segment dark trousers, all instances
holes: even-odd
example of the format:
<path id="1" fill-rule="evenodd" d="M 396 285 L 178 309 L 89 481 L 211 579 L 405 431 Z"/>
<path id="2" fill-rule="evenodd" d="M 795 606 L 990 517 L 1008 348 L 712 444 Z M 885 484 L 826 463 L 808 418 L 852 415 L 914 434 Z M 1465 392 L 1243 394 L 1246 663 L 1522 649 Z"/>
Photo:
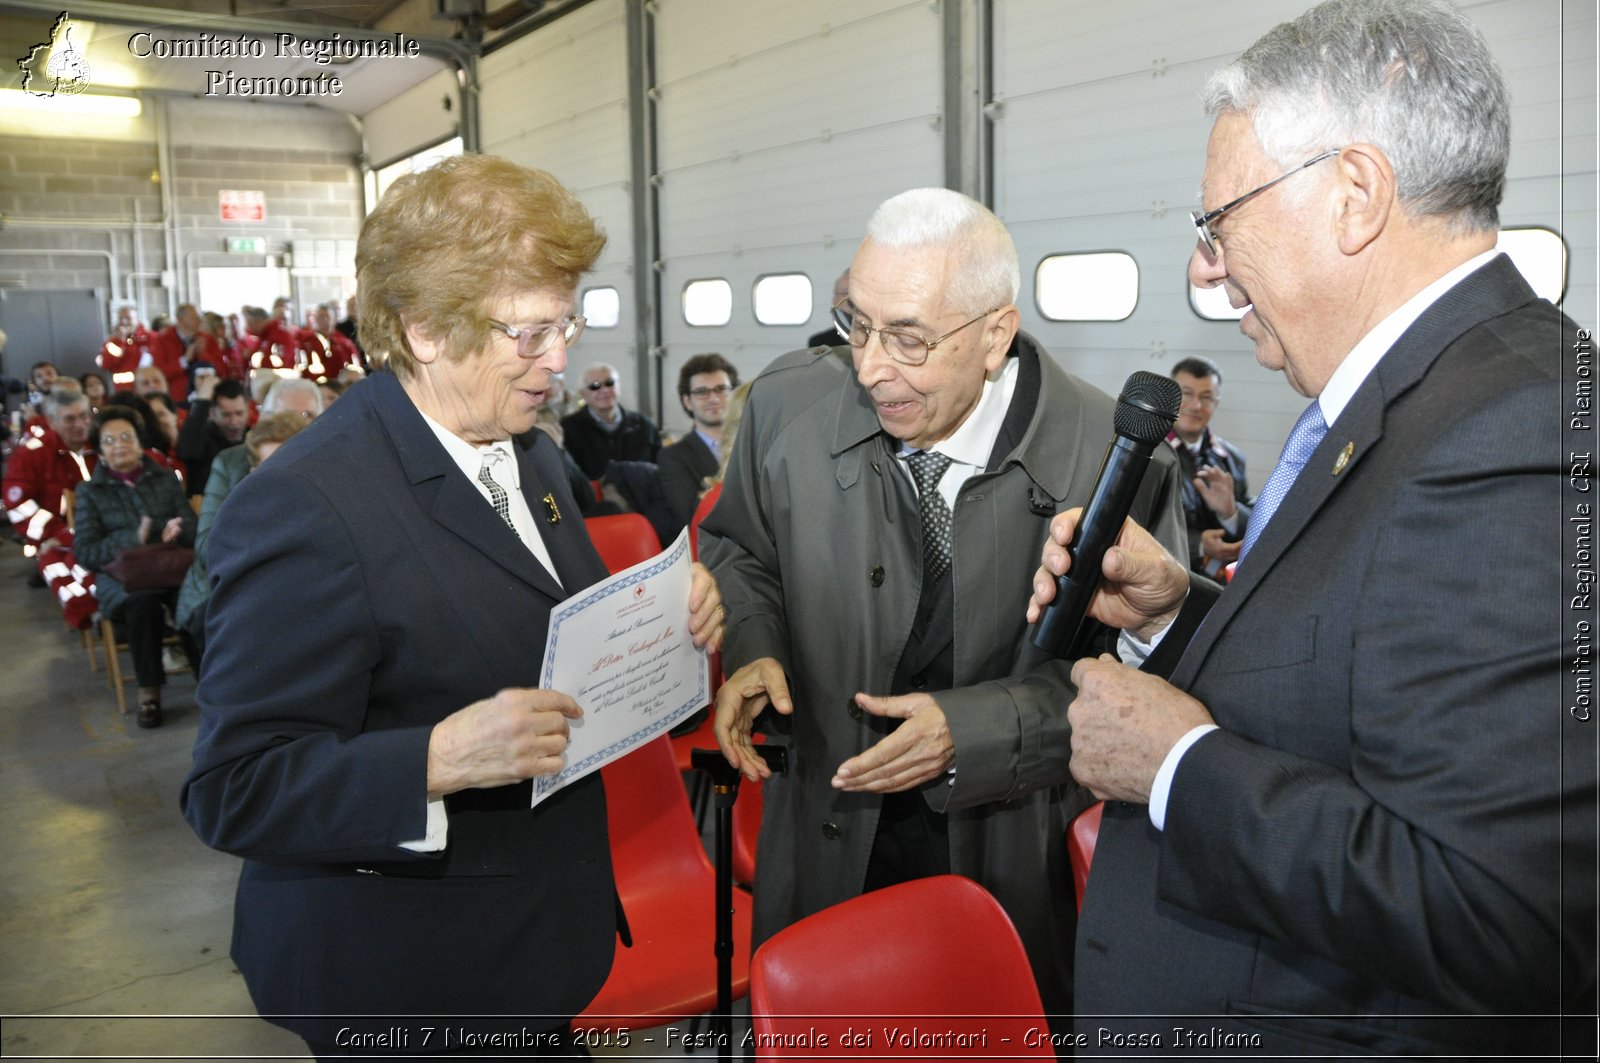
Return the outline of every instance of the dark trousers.
<path id="1" fill-rule="evenodd" d="M 947 819 L 929 808 L 919 788 L 884 795 L 878 828 L 870 855 L 863 891 L 870 891 L 919 878 L 950 873 Z"/>
<path id="2" fill-rule="evenodd" d="M 162 645 L 166 629 L 166 609 L 176 605 L 177 589 L 165 590 L 147 590 L 128 592 L 128 596 L 111 617 L 122 624 L 133 662 L 139 687 L 159 688 L 166 681 L 162 660 Z"/>

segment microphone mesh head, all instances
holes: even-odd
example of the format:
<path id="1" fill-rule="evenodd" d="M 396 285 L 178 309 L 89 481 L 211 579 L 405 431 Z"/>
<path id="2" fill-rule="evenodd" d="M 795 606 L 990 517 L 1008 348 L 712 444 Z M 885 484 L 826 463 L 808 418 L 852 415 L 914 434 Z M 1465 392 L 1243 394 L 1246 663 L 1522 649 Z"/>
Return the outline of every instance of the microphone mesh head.
<path id="1" fill-rule="evenodd" d="M 1140 443 L 1152 445 L 1165 439 L 1178 415 L 1181 402 L 1181 388 L 1176 381 L 1168 377 L 1146 371 L 1136 371 L 1127 378 L 1114 412 L 1114 427 L 1117 434 Z"/>

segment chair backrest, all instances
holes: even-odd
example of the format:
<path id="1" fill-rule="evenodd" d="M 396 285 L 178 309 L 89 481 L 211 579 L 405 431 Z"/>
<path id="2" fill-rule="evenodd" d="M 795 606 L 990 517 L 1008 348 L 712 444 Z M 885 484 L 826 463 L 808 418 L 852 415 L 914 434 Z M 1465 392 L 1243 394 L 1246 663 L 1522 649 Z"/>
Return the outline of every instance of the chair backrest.
<path id="1" fill-rule="evenodd" d="M 689 525 L 690 537 L 690 546 L 694 559 L 698 561 L 698 532 L 700 524 L 705 516 L 709 514 L 719 498 L 722 490 L 722 484 L 718 481 L 701 498 L 693 514 Z"/>
<path id="2" fill-rule="evenodd" d="M 664 887 L 683 874 L 710 874 L 711 864 L 700 839 L 667 735 L 663 735 L 601 768 L 606 796 L 611 847 L 618 890 L 625 908 L 630 896 Z"/>
<path id="3" fill-rule="evenodd" d="M 751 964 L 751 1019 L 757 1057 L 867 1055 L 882 1056 L 1054 1056 L 1033 972 L 1012 922 L 991 895 L 971 879 L 944 874 L 870 892 L 814 914 L 777 933 L 760 947 Z M 850 1028 L 871 1033 L 872 1045 L 844 1045 L 843 1034 Z M 938 1033 L 933 1039 L 918 1039 L 913 1027 Z"/>
<path id="4" fill-rule="evenodd" d="M 1091 865 L 1105 802 L 1096 802 L 1074 818 L 1069 828 L 1068 846 L 1078 907 L 1080 913 Z"/>
<path id="5" fill-rule="evenodd" d="M 586 518 L 585 523 L 592 541 L 611 573 L 615 574 L 660 553 L 662 547 L 654 528 L 643 515 L 636 513 L 623 513 L 604 516 Z"/>

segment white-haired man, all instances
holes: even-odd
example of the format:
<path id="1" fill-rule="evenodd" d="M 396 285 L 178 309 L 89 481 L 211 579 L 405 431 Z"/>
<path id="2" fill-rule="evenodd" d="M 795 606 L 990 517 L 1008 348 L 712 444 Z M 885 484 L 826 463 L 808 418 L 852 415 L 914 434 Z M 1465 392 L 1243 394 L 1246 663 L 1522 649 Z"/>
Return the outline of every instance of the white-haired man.
<path id="1" fill-rule="evenodd" d="M 847 294 L 834 309 L 841 346 L 792 352 L 772 365 L 753 383 L 718 506 L 701 526 L 702 553 L 716 572 L 732 619 L 715 725 L 725 757 L 752 777 L 766 774 L 749 741 L 757 716 L 791 751 L 790 773 L 767 779 L 755 894 L 757 939 L 824 907 L 881 886 L 946 871 L 971 876 L 997 896 L 1022 934 L 1048 1009 L 1070 1012 L 1074 900 L 1064 839 L 1069 819 L 1088 801 L 1067 774 L 1068 666 L 1033 647 L 1023 617 L 1032 567 L 1030 545 L 1044 543 L 1052 513 L 1088 499 L 1112 428 L 1113 399 L 1063 372 L 1019 326 L 1017 254 L 1004 225 L 982 205 L 952 190 L 918 188 L 880 205 L 850 266 Z M 1162 447 L 1133 509 L 1178 550 L 1185 541 L 1174 460 Z"/>
<path id="2" fill-rule="evenodd" d="M 1078 661 L 1072 718 L 1073 774 L 1107 801 L 1077 939 L 1079 1033 L 1160 1051 L 1323 1057 L 1351 1054 L 1549 1058 L 1561 1048 L 1555 1012 L 1588 1011 L 1586 1056 L 1594 1054 L 1596 801 L 1595 724 L 1562 689 L 1578 657 L 1557 528 L 1588 499 L 1575 491 L 1564 504 L 1562 365 L 1575 338 L 1572 323 L 1534 293 L 1495 246 L 1509 143 L 1509 101 L 1498 69 L 1473 24 L 1442 0 L 1333 0 L 1270 32 L 1211 80 L 1205 98 L 1213 116 L 1191 280 L 1225 287 L 1262 366 L 1278 370 L 1309 403 L 1252 512 L 1236 576 L 1222 593 L 1126 526 L 1120 550 L 1109 551 L 1094 616 L 1163 642 L 1140 673 L 1107 659 Z M 1044 559 L 1058 573 L 1073 515 L 1062 515 Z M 1510 590 L 1483 571 L 1514 575 Z"/>

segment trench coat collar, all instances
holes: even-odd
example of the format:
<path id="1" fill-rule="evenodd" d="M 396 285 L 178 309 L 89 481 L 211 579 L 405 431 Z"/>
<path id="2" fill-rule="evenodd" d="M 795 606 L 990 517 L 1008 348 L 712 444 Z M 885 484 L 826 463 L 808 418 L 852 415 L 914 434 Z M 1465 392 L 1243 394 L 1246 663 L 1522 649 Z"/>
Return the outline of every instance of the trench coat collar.
<path id="1" fill-rule="evenodd" d="M 1035 484 L 1057 501 L 1064 500 L 1084 442 L 1082 420 L 1060 416 L 1061 409 L 1081 409 L 1082 392 L 1087 386 L 1066 374 L 1031 336 L 1019 330 L 1007 355 L 1024 361 L 1002 434 L 1006 431 L 1019 403 L 1032 403 L 1032 411 L 1019 442 L 991 471 L 998 472 L 1013 464 L 1019 465 Z M 882 429 L 867 391 L 852 376 L 841 392 L 831 454 L 835 458 L 880 436 L 888 447 L 894 443 Z M 1029 394 L 1028 381 L 1037 381 L 1037 389 Z"/>
<path id="2" fill-rule="evenodd" d="M 403 473 L 434 520 L 468 545 L 558 603 L 568 595 L 536 558 L 518 536 L 496 515 L 439 442 L 393 372 L 380 372 L 369 378 L 372 407 L 390 440 Z M 525 491 L 529 484 L 538 482 L 524 446 L 513 440 L 513 450 L 517 452 Z M 563 569 L 568 553 L 545 539 L 558 569 Z M 529 504 L 537 515 L 539 507 Z"/>

